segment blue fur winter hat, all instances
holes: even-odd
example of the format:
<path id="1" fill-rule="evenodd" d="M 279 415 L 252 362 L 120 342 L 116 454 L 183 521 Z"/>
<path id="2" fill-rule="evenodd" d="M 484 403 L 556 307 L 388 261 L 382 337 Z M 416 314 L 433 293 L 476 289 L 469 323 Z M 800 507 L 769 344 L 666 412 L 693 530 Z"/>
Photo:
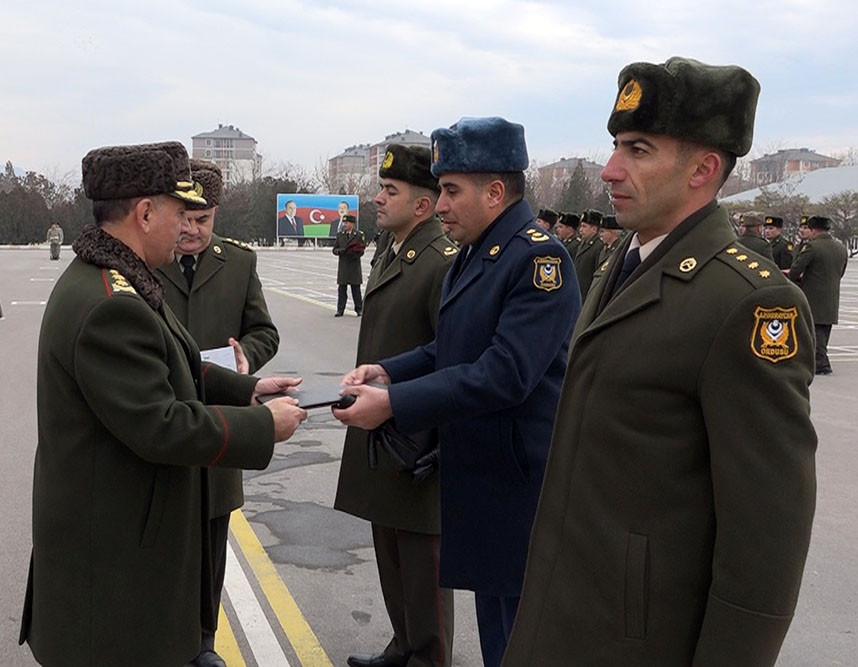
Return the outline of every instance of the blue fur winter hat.
<path id="1" fill-rule="evenodd" d="M 526 170 L 528 163 L 528 158 L 523 126 L 498 117 L 474 118 L 465 117 L 449 128 L 440 128 L 431 133 L 432 153 L 431 173 L 436 177 L 449 173 L 489 173 L 520 172 Z"/>

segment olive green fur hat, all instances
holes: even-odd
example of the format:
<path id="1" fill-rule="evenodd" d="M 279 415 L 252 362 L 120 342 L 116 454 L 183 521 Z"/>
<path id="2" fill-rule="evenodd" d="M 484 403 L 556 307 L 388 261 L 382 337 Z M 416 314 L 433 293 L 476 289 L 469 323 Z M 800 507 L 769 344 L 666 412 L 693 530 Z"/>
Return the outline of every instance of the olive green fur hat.
<path id="1" fill-rule="evenodd" d="M 428 147 L 420 146 L 407 146 L 399 144 L 389 144 L 384 158 L 378 173 L 379 177 L 400 180 L 416 186 L 439 192 L 440 188 L 436 177 L 431 174 L 431 154 Z"/>
<path id="2" fill-rule="evenodd" d="M 189 204 L 188 208 L 195 209 L 206 209 L 219 205 L 222 199 L 223 191 L 223 179 L 221 170 L 215 163 L 197 159 L 191 159 L 190 164 L 192 179 L 202 186 L 202 196 L 206 199 L 206 204 Z"/>
<path id="3" fill-rule="evenodd" d="M 760 89 L 759 82 L 748 72 L 739 66 L 711 66 L 689 58 L 674 57 L 661 64 L 639 62 L 630 64 L 623 68 L 618 77 L 619 90 L 608 124 L 608 130 L 613 137 L 624 131 L 637 131 L 664 135 L 718 149 L 737 156 L 746 155 L 751 148 L 756 107 Z"/>
<path id="4" fill-rule="evenodd" d="M 205 204 L 206 200 L 202 196 L 202 187 L 192 181 L 187 151 L 180 142 L 163 142 L 159 143 L 102 147 L 89 151 L 82 161 L 83 186 L 86 196 L 93 201 L 111 200 L 160 195 L 169 195 L 194 204 Z"/>

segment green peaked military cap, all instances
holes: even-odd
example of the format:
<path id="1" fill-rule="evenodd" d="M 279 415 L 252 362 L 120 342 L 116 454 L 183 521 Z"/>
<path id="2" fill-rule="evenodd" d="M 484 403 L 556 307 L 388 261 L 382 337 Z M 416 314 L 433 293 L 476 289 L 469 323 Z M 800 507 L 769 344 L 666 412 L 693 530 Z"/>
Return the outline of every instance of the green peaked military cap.
<path id="1" fill-rule="evenodd" d="M 416 186 L 436 191 L 440 191 L 438 180 L 431 172 L 431 154 L 428 147 L 420 146 L 407 146 L 399 144 L 389 144 L 378 173 L 379 177 L 400 180 Z"/>
<path id="2" fill-rule="evenodd" d="M 206 200 L 206 204 L 191 203 L 188 207 L 194 209 L 204 209 L 213 207 L 219 205 L 222 199 L 223 187 L 223 179 L 221 169 L 213 162 L 196 159 L 191 159 L 190 164 L 192 179 L 202 186 L 203 196 Z"/>
<path id="3" fill-rule="evenodd" d="M 749 72 L 738 66 L 713 66 L 688 58 L 674 57 L 661 64 L 641 62 L 632 63 L 622 69 L 618 78 L 619 91 L 607 126 L 612 137 L 624 131 L 637 131 L 665 135 L 719 149 L 737 156 L 746 155 L 751 148 L 756 107 L 760 89 L 759 83 Z"/>
<path id="4" fill-rule="evenodd" d="M 82 161 L 83 186 L 86 196 L 93 201 L 99 201 L 161 195 L 169 195 L 194 204 L 206 204 L 200 185 L 192 180 L 188 154 L 183 144 L 179 142 L 161 142 L 157 143 L 102 147 L 89 151 Z"/>

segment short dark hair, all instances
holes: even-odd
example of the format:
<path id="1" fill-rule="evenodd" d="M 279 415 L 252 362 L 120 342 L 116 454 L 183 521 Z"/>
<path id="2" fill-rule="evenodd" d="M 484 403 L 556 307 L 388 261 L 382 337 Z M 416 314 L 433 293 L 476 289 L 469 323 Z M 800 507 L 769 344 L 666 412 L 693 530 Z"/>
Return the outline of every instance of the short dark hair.
<path id="1" fill-rule="evenodd" d="M 94 218 L 96 225 L 100 226 L 107 222 L 120 220 L 128 215 L 132 210 L 140 198 L 102 200 L 94 200 L 92 203 L 92 209 Z"/>
<path id="2" fill-rule="evenodd" d="M 500 180 L 504 186 L 506 199 L 510 201 L 517 201 L 523 198 L 525 193 L 526 181 L 524 172 L 498 172 L 496 173 L 473 174 L 477 177 L 478 182 L 483 185 L 495 180 Z"/>

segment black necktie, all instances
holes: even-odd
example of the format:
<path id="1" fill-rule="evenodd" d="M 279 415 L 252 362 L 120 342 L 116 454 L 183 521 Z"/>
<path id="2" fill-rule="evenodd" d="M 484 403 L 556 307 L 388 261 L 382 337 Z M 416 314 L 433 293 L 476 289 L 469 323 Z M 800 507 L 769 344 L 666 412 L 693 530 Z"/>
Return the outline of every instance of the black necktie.
<path id="1" fill-rule="evenodd" d="M 187 281 L 189 289 L 192 286 L 195 269 L 195 257 L 192 255 L 182 255 L 180 259 L 180 263 L 182 266 L 183 273 Z"/>
<path id="2" fill-rule="evenodd" d="M 616 294 L 636 268 L 640 265 L 641 261 L 639 247 L 635 247 L 627 252 L 622 266 L 612 291 L 612 297 Z"/>
<path id="3" fill-rule="evenodd" d="M 392 245 L 387 253 L 386 253 L 382 262 L 381 272 L 383 273 L 396 257 L 396 253 Z"/>

